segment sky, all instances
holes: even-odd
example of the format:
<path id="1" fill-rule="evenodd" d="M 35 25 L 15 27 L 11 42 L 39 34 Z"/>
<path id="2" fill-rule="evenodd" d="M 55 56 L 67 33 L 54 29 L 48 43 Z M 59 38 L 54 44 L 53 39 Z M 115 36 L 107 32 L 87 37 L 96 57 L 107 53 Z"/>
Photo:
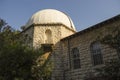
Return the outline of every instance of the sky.
<path id="1" fill-rule="evenodd" d="M 120 14 L 120 0 L 0 0 L 0 18 L 4 19 L 9 25 L 16 29 L 20 29 L 21 26 L 25 25 L 31 16 L 35 13 L 41 10 L 46 9 L 56 9 L 65 13 L 70 16 L 75 26 L 77 31 L 80 31 L 96 24 L 106 20 L 110 18 Z"/>

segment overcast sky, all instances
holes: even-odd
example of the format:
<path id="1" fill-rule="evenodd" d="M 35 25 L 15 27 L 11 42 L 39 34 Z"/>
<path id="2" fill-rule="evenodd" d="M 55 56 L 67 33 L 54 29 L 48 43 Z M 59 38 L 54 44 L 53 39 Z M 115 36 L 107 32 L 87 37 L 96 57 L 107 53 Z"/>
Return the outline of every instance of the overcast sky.
<path id="1" fill-rule="evenodd" d="M 73 21 L 74 24 L 77 30 L 78 31 L 79 31 L 91 26 L 103 21 L 119 14 L 120 14 L 120 0 L 0 0 L 0 18 L 4 19 L 10 25 L 14 28 L 16 29 L 20 29 L 21 26 L 26 24 L 26 23 L 31 16 L 36 12 L 43 9 L 56 9 L 61 11 L 64 12 L 70 16 Z"/>

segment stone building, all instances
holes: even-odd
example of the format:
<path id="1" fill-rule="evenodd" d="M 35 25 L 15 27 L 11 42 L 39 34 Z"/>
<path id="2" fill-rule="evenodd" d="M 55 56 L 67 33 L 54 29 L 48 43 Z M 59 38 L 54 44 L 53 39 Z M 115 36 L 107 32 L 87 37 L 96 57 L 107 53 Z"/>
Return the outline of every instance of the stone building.
<path id="1" fill-rule="evenodd" d="M 90 27 L 84 30 L 77 32 L 73 23 L 70 17 L 66 14 L 57 10 L 51 9 L 46 9 L 37 12 L 34 14 L 32 16 L 27 23 L 23 32 L 29 35 L 32 39 L 30 45 L 34 47 L 43 47 L 46 52 L 50 52 L 52 60 L 54 61 L 54 68 L 52 74 L 52 80 L 83 80 L 86 73 L 87 73 L 91 72 L 94 68 L 99 67 L 100 67 L 105 64 L 103 63 L 107 60 L 118 57 L 117 54 L 116 50 L 112 49 L 107 45 L 104 45 L 99 42 L 98 39 L 99 35 L 101 37 L 106 35 L 110 33 L 111 30 L 108 28 L 113 28 L 117 26 L 120 26 L 120 15 L 116 16 L 112 18 Z M 52 51 L 51 49 L 52 46 Z"/>

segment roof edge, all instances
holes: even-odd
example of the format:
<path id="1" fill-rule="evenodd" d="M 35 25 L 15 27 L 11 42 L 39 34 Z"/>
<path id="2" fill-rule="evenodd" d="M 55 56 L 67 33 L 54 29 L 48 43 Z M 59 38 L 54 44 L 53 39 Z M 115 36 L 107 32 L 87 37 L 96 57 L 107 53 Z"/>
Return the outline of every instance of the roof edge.
<path id="1" fill-rule="evenodd" d="M 77 32 L 71 28 L 70 28 L 65 25 L 61 23 L 47 23 L 45 24 L 32 24 L 28 27 L 23 30 L 22 32 L 24 32 L 30 28 L 36 26 L 63 26 L 68 29 L 74 32 Z"/>
<path id="2" fill-rule="evenodd" d="M 62 39 L 61 40 L 61 41 L 72 38 L 84 33 L 92 30 L 95 29 L 102 27 L 103 27 L 103 25 L 107 24 L 116 20 L 120 19 L 120 14 L 118 15 L 113 17 L 99 23 L 89 27 L 83 30 L 69 36 Z"/>

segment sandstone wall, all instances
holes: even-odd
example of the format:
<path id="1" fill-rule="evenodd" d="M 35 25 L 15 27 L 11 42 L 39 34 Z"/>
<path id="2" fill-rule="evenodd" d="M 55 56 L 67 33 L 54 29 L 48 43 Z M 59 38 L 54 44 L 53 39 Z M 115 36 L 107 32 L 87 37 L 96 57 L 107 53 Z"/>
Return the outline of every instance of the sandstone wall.
<path id="1" fill-rule="evenodd" d="M 65 27 L 61 27 L 61 39 L 71 35 L 75 33 L 76 33 L 76 32 L 72 30 Z"/>
<path id="2" fill-rule="evenodd" d="M 33 39 L 34 46 L 37 46 L 41 44 L 45 44 L 45 31 L 49 29 L 50 31 L 51 29 L 52 34 L 53 44 L 57 43 L 61 36 L 61 28 L 57 26 L 53 27 L 55 26 L 50 27 L 52 26 L 34 26 L 34 38 L 33 36 L 34 41 Z"/>
<path id="3" fill-rule="evenodd" d="M 107 24 L 98 25 L 101 27 L 94 29 L 90 30 L 79 34 L 80 35 L 74 36 L 76 37 L 66 38 L 66 39 L 62 41 L 62 58 L 64 59 L 63 63 L 64 61 L 64 74 L 63 74 L 65 78 L 65 80 L 83 80 L 84 77 L 86 73 L 87 73 L 93 70 L 95 68 L 103 66 L 101 65 L 93 66 L 92 63 L 91 55 L 90 51 L 90 47 L 91 43 L 97 40 L 99 35 L 101 37 L 106 35 L 110 33 L 112 31 L 110 30 L 117 26 L 120 26 L 120 19 L 119 21 L 115 21 Z M 80 59 L 81 68 L 77 69 L 74 69 L 70 68 L 70 58 L 69 56 L 71 52 L 72 48 L 73 48 L 76 47 L 79 49 Z M 111 48 L 107 45 L 101 44 L 102 48 L 102 52 L 104 63 L 107 60 L 114 58 L 117 58 L 117 55 L 116 50 L 115 50 Z"/>
<path id="4" fill-rule="evenodd" d="M 33 45 L 34 47 L 38 47 L 39 45 L 39 48 L 41 44 L 46 44 L 45 39 L 45 34 L 46 30 L 50 30 L 52 33 L 52 44 L 54 44 L 53 47 L 53 52 L 51 53 L 52 57 L 52 59 L 54 62 L 54 69 L 52 73 L 52 80 L 63 80 L 63 66 L 64 68 L 63 64 L 63 60 L 61 54 L 61 44 L 60 39 L 62 39 L 62 38 L 70 35 L 74 33 L 74 31 L 72 31 L 69 29 L 61 25 L 60 27 L 60 25 L 56 26 L 47 25 L 43 26 L 34 26 L 34 30 L 33 41 Z"/>

